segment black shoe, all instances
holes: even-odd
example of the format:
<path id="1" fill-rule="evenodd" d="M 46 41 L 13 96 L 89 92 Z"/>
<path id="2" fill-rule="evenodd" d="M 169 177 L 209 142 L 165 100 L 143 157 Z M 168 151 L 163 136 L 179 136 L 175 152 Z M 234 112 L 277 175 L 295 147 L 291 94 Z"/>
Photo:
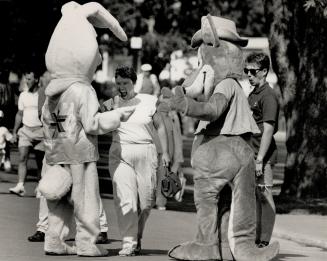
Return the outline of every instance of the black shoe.
<path id="1" fill-rule="evenodd" d="M 97 239 L 96 244 L 108 244 L 109 242 L 108 235 L 107 237 L 107 232 L 102 232 L 98 235 Z"/>
<path id="2" fill-rule="evenodd" d="M 28 236 L 28 241 L 33 242 L 44 242 L 45 233 L 44 235 L 44 233 L 40 231 L 35 231 L 37 232 L 33 235 L 29 237 Z"/>
<path id="3" fill-rule="evenodd" d="M 140 255 L 141 251 L 141 239 L 139 239 L 138 238 L 137 245 L 134 251 L 135 255 Z"/>

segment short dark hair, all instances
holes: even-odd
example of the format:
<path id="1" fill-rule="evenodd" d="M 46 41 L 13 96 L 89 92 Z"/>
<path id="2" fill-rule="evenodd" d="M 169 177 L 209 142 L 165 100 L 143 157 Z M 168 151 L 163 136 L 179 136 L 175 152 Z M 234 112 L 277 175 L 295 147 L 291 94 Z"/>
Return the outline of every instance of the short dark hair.
<path id="1" fill-rule="evenodd" d="M 23 67 L 23 69 L 21 71 L 22 75 L 33 73 L 34 74 L 34 78 L 38 80 L 39 80 L 39 79 L 41 76 L 40 69 L 39 71 L 36 67 L 30 66 L 25 66 L 27 67 Z"/>
<path id="2" fill-rule="evenodd" d="M 135 70 L 131 67 L 127 66 L 120 66 L 116 69 L 115 74 L 115 78 L 117 78 L 119 76 L 123 78 L 127 78 L 131 80 L 133 83 L 134 84 L 136 83 L 137 77 Z"/>
<path id="3" fill-rule="evenodd" d="M 254 63 L 258 65 L 261 69 L 267 69 L 267 71 L 269 71 L 270 65 L 270 61 L 269 56 L 265 53 L 262 52 L 258 53 L 252 53 L 249 55 L 247 57 L 245 61 L 247 63 Z"/>

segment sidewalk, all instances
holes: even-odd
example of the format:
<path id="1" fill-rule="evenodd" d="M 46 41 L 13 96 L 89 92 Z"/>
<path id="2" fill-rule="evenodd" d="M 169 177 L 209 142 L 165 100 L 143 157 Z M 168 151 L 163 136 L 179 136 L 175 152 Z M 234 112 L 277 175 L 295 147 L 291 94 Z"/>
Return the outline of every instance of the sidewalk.
<path id="1" fill-rule="evenodd" d="M 327 216 L 316 215 L 286 214 L 277 215 L 273 236 L 284 239 L 290 240 L 298 243 L 322 248 L 327 249 Z"/>

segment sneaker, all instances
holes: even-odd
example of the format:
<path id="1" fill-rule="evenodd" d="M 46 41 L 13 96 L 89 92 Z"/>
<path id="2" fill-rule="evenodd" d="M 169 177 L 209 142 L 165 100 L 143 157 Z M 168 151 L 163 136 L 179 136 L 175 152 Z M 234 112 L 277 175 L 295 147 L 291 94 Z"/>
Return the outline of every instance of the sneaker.
<path id="1" fill-rule="evenodd" d="M 127 248 L 122 248 L 124 249 L 120 250 L 118 254 L 123 257 L 124 256 L 134 256 L 136 255 L 135 250 L 135 249 L 131 247 L 125 247 Z"/>
<path id="2" fill-rule="evenodd" d="M 25 195 L 25 191 L 24 186 L 20 186 L 16 185 L 15 187 L 9 189 L 9 192 L 16 195 L 23 197 Z"/>
<path id="3" fill-rule="evenodd" d="M 164 211 L 166 210 L 166 207 L 164 206 L 157 206 L 157 208 L 156 206 L 157 210 Z"/>
<path id="4" fill-rule="evenodd" d="M 33 242 L 44 242 L 45 235 L 44 233 L 40 231 L 35 231 L 37 232 L 33 235 L 29 237 L 28 236 L 28 241 Z"/>
<path id="5" fill-rule="evenodd" d="M 107 237 L 107 232 L 102 232 L 98 235 L 97 239 L 96 244 L 108 244 L 109 242 L 108 235 Z"/>

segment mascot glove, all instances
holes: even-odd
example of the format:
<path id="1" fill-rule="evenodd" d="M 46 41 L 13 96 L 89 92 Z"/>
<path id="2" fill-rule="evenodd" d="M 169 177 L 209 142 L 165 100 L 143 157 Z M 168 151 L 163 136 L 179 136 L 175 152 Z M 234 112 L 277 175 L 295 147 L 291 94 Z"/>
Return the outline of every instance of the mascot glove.
<path id="1" fill-rule="evenodd" d="M 71 173 L 65 168 L 59 165 L 46 165 L 45 168 L 44 172 L 40 181 L 39 184 L 38 188 L 41 194 L 48 200 L 58 200 L 66 195 L 70 190 L 73 182 Z"/>
<path id="2" fill-rule="evenodd" d="M 174 88 L 175 92 L 174 94 L 167 88 L 166 87 L 162 89 L 162 92 L 163 98 L 168 99 L 168 103 L 171 110 L 175 110 L 184 114 L 187 112 L 187 108 L 188 100 L 184 93 L 183 87 L 179 86 L 177 86 Z"/>

